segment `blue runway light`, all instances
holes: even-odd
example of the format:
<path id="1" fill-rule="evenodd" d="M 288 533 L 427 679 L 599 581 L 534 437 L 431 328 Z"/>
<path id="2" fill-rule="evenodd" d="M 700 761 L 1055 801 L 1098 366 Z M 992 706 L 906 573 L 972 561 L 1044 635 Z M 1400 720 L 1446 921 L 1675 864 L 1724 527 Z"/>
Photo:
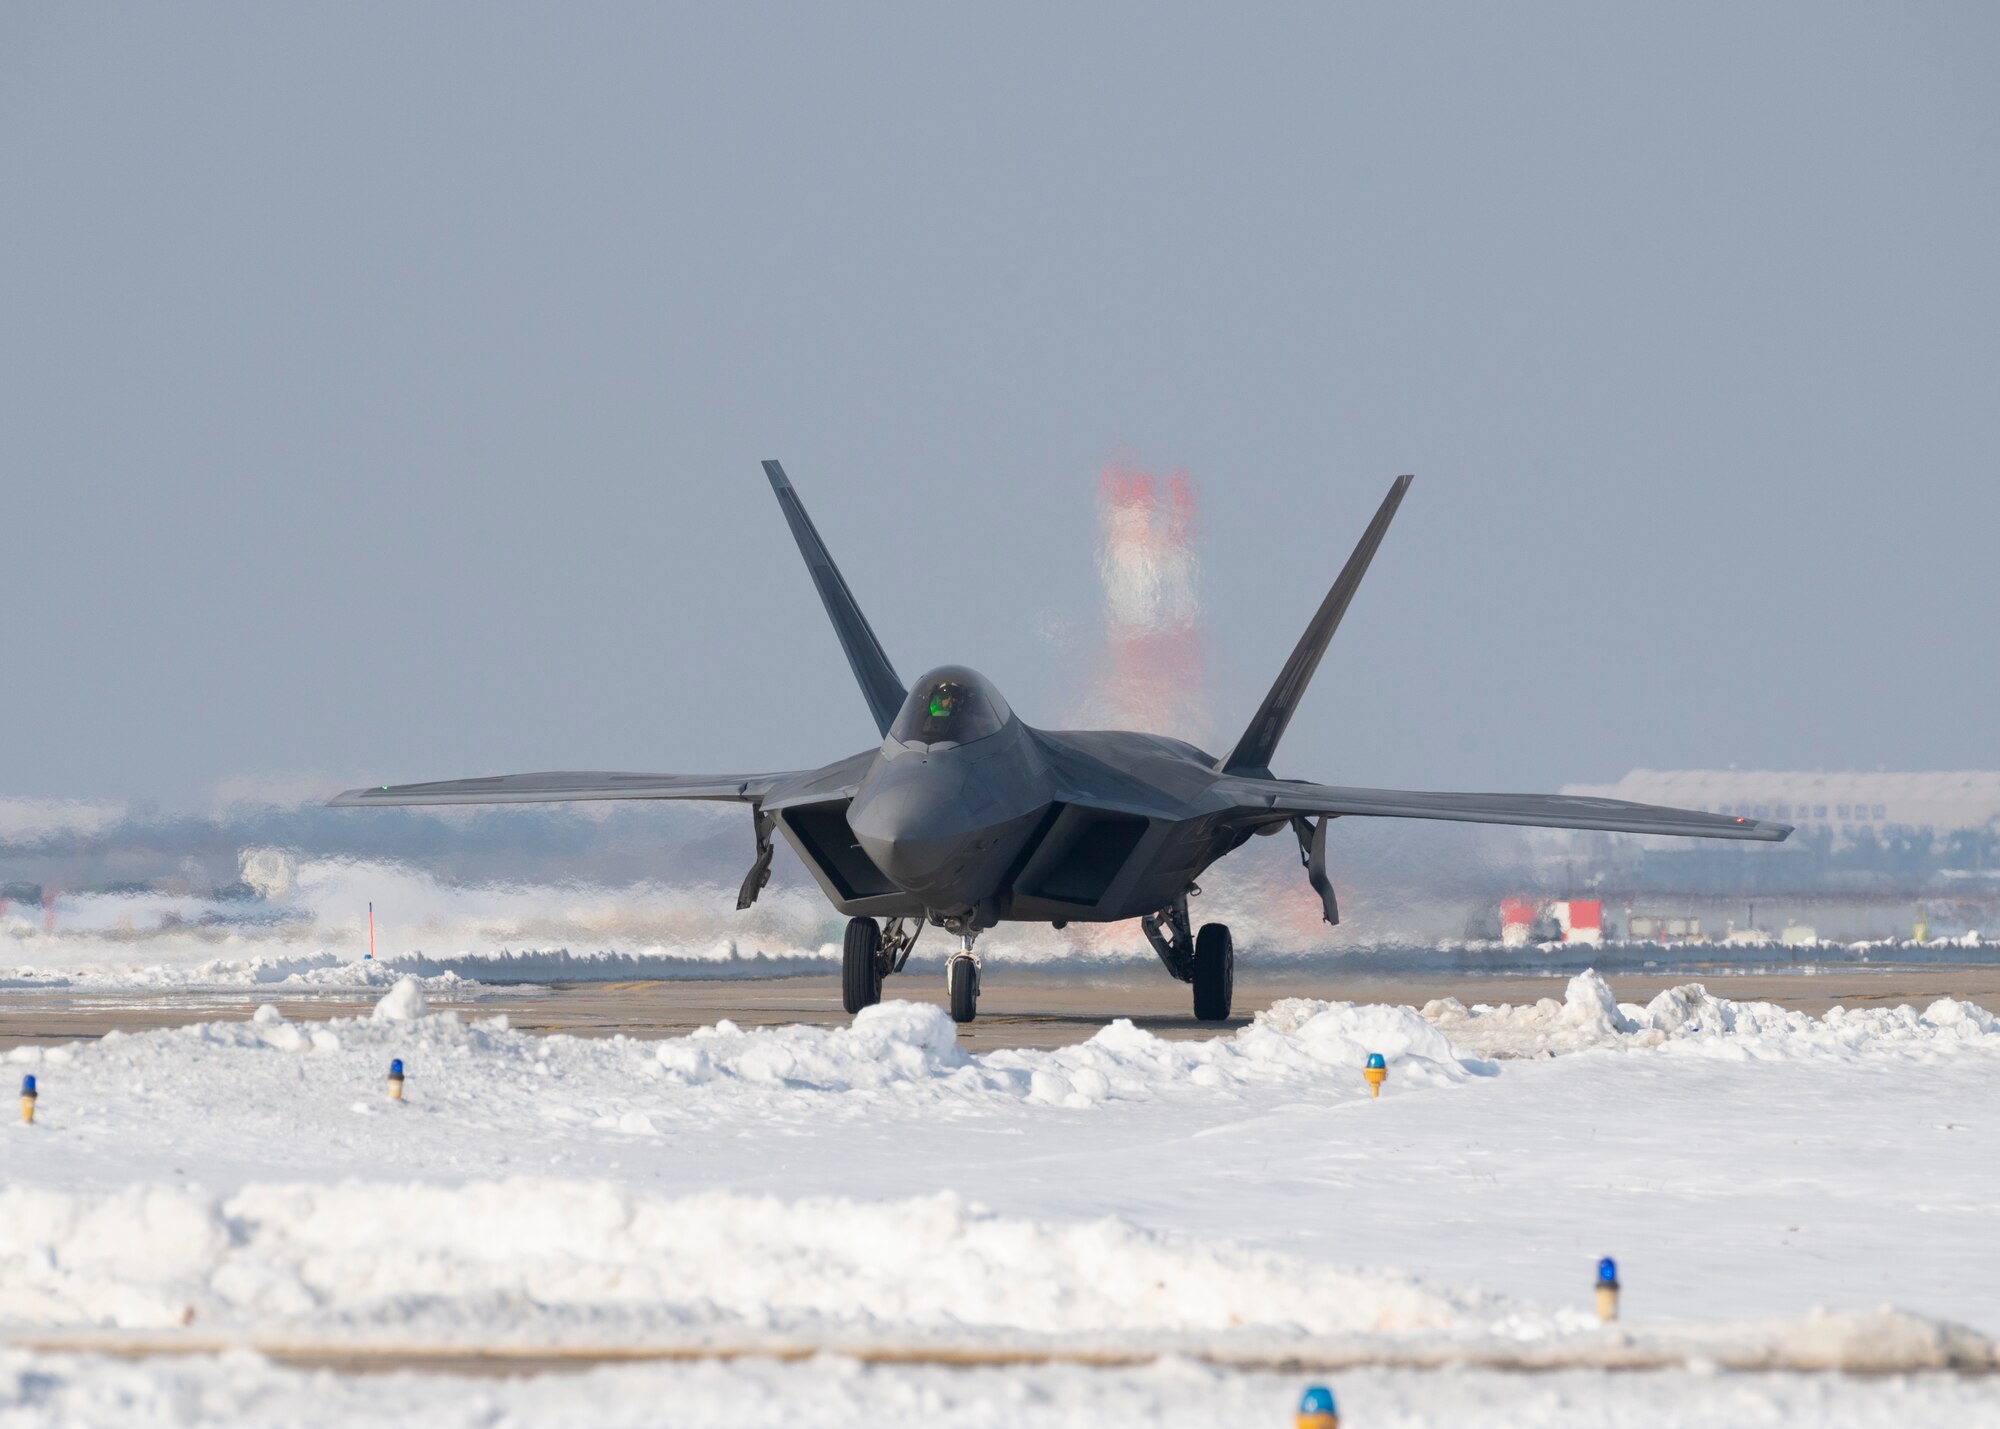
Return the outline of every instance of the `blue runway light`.
<path id="1" fill-rule="evenodd" d="M 38 1094 L 36 1078 L 31 1073 L 23 1076 L 21 1092 L 21 1117 L 24 1124 L 33 1124 L 36 1099 Z"/>
<path id="2" fill-rule="evenodd" d="M 391 1099 L 400 1101 L 403 1097 L 404 1081 L 404 1064 L 400 1058 L 392 1059 L 388 1077 L 388 1094 Z"/>
<path id="3" fill-rule="evenodd" d="M 1386 1062 L 1383 1054 L 1372 1053 L 1367 1056 L 1364 1066 L 1364 1078 L 1371 1088 L 1371 1097 L 1379 1097 L 1381 1087 L 1386 1078 Z"/>
<path id="4" fill-rule="evenodd" d="M 1604 1257 L 1598 1262 L 1597 1273 L 1597 1278 L 1600 1283 L 1617 1286 L 1617 1274 L 1615 1260 L 1610 1257 Z"/>
<path id="5" fill-rule="evenodd" d="M 1296 1429 L 1338 1429 L 1337 1406 L 1332 1392 L 1329 1387 L 1316 1385 L 1307 1388 L 1300 1402 L 1295 1422 Z"/>
<path id="6" fill-rule="evenodd" d="M 37 1096 L 37 1085 L 35 1076 L 30 1074 L 24 1076 L 22 1086 L 22 1096 Z"/>

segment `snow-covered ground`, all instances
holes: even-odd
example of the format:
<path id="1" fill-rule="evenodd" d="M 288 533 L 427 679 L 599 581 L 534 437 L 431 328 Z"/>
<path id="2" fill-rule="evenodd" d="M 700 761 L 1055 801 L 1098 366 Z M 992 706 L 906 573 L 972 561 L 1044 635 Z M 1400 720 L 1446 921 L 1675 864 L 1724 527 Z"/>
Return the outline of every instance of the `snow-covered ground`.
<path id="1" fill-rule="evenodd" d="M 9 1054 L 41 1083 L 35 1124 L 0 1131 L 0 1323 L 47 1346 L 114 1332 L 160 1344 L 579 1350 L 700 1345 L 780 1352 L 1179 1356 L 1163 1365 L 948 1370 L 834 1360 L 642 1365 L 468 1386 L 432 1373 L 337 1378 L 238 1356 L 112 1364 L 47 1348 L 0 1358 L 0 1423 L 256 1420 L 337 1424 L 417 1412 L 432 1422 L 644 1422 L 667 1401 L 682 1423 L 741 1423 L 761 1410 L 805 1422 L 1281 1423 L 1303 1379 L 1239 1368 L 1302 1356 L 1328 1363 L 1668 1363 L 1664 1371 L 1536 1375 L 1350 1367 L 1333 1374 L 1348 1423 L 2000 1423 L 2000 1387 L 1988 1378 L 1717 1374 L 1712 1365 L 1858 1363 L 1888 1368 L 1984 1357 L 2000 1324 L 2000 1195 L 1993 1188 L 2000 1021 L 1967 1003 L 1805 1015 L 1680 988 L 1634 1008 L 1586 974 L 1560 1000 L 1506 1009 L 1280 1002 L 1234 1035 L 1170 1043 L 1122 1022 L 1071 1049 L 965 1054 L 936 1008 L 891 1002 L 838 1029 L 715 1027 L 664 1042 L 528 1036 L 494 1018 L 428 1014 L 417 982 L 399 983 L 368 1019 L 294 1025 L 276 1015 Z M 1588 1314 L 1592 1268 L 1603 1253 L 1619 1257 L 1626 1319 L 1610 1336 Z M 1388 1086 L 1371 1100 L 1359 1069 L 1370 1051 L 1388 1060 Z M 409 1072 L 400 1104 L 383 1090 L 392 1056 Z"/>

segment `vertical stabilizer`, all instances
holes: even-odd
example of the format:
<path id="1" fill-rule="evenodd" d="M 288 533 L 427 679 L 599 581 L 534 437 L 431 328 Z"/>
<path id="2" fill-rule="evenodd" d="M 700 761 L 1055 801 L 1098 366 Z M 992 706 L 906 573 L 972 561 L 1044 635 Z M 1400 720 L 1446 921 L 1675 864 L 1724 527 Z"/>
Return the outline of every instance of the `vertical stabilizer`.
<path id="1" fill-rule="evenodd" d="M 907 693 L 778 461 L 766 460 L 762 465 L 829 615 L 859 685 L 882 735 L 886 735 Z"/>
<path id="2" fill-rule="evenodd" d="M 1390 524 L 1413 476 L 1398 477 L 1233 751 L 1217 767 L 1225 773 L 1270 777 L 1270 762 L 1297 706 Z"/>

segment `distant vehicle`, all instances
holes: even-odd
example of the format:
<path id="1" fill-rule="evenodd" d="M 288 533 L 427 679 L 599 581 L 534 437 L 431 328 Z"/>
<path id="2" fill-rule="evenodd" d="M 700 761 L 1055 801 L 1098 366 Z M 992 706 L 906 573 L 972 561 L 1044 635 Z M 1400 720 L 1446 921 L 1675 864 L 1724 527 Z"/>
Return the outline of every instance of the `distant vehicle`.
<path id="1" fill-rule="evenodd" d="M 851 1013 L 879 1001 L 884 977 L 902 971 L 924 925 L 937 924 L 960 939 L 945 972 L 951 1016 L 962 1023 L 974 1018 L 982 976 L 976 936 L 1001 922 L 1107 922 L 1136 918 L 1169 974 L 1190 985 L 1196 1019 L 1226 1020 L 1233 995 L 1233 940 L 1221 922 L 1194 929 L 1188 903 L 1204 870 L 1253 836 L 1292 831 L 1329 925 L 1340 917 L 1325 863 L 1326 826 L 1336 817 L 1396 817 L 1773 841 L 1792 832 L 1783 824 L 1592 797 L 1403 791 L 1330 786 L 1276 778 L 1270 762 L 1412 479 L 1399 476 L 1238 742 L 1219 758 L 1186 742 L 1140 731 L 1045 731 L 1022 722 L 991 682 L 966 666 L 940 666 L 907 687 L 897 674 L 778 462 L 763 466 L 879 730 L 881 744 L 819 769 L 724 776 L 560 771 L 350 790 L 330 802 L 348 807 L 633 799 L 702 799 L 744 802 L 752 812 L 756 852 L 737 904 L 747 909 L 768 880 L 775 832 L 783 835 L 848 922 L 843 955 L 843 1003 Z"/>

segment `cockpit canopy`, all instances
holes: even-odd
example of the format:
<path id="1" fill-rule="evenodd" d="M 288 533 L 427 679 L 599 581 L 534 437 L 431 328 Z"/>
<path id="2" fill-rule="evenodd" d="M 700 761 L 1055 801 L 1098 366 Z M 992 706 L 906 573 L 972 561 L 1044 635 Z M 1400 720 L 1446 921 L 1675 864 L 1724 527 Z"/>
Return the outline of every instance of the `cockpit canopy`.
<path id="1" fill-rule="evenodd" d="M 1011 717 L 1011 709 L 990 682 L 970 668 L 946 665 L 932 670 L 915 683 L 891 727 L 890 737 L 902 743 L 928 746 L 965 744 L 998 733 Z"/>

